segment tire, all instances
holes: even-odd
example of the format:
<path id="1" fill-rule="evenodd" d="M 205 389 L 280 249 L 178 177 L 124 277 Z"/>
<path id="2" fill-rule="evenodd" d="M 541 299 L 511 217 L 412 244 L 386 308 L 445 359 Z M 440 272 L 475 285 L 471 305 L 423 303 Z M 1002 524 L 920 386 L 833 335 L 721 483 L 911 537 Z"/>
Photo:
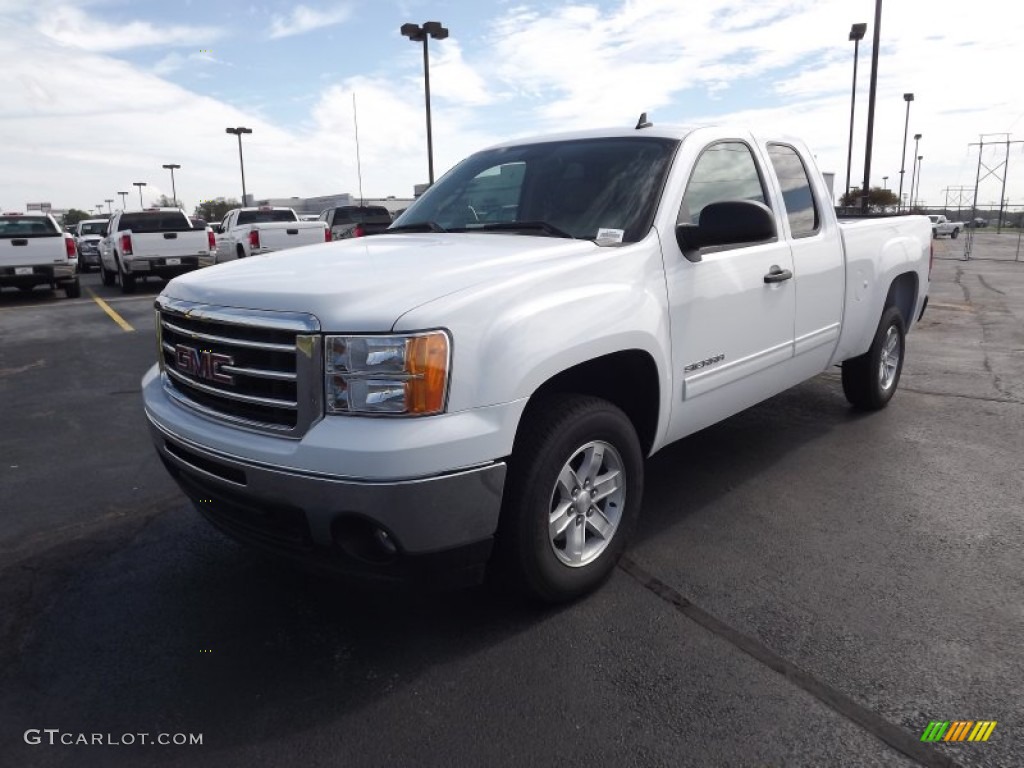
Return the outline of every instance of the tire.
<path id="1" fill-rule="evenodd" d="M 115 272 L 107 270 L 101 262 L 99 269 L 101 274 L 101 281 L 104 286 L 112 286 L 115 284 L 116 276 Z"/>
<path id="2" fill-rule="evenodd" d="M 934 229 L 933 227 L 932 234 L 933 239 L 938 239 L 938 234 L 937 229 Z"/>
<path id="3" fill-rule="evenodd" d="M 526 412 L 510 461 L 505 497 L 498 534 L 495 565 L 502 581 L 530 598 L 547 603 L 564 602 L 582 596 L 599 586 L 610 574 L 626 546 L 638 516 L 643 494 L 643 454 L 635 429 L 625 413 L 608 401 L 589 396 L 559 395 L 548 398 Z"/>
<path id="4" fill-rule="evenodd" d="M 25 294 L 29 294 L 33 292 L 35 288 L 35 285 L 19 285 L 18 288 L 21 293 Z"/>
<path id="5" fill-rule="evenodd" d="M 136 288 L 136 276 L 125 272 L 121 263 L 118 259 L 118 280 L 122 294 L 131 294 L 135 292 Z"/>
<path id="6" fill-rule="evenodd" d="M 955 228 L 951 233 L 950 235 L 951 239 L 955 239 L 958 238 L 959 233 L 959 229 Z"/>
<path id="7" fill-rule="evenodd" d="M 77 279 L 72 282 L 64 284 L 63 288 L 66 298 L 71 299 L 79 298 L 81 295 L 81 288 L 79 280 Z"/>
<path id="8" fill-rule="evenodd" d="M 842 365 L 842 383 L 845 396 L 851 405 L 858 410 L 872 411 L 884 408 L 894 395 L 899 382 L 905 356 L 905 322 L 898 308 L 891 306 L 884 311 L 870 348 L 864 355 L 844 361 Z"/>
<path id="9" fill-rule="evenodd" d="M 239 244 L 236 248 L 237 259 L 242 259 L 246 256 L 244 248 Z"/>

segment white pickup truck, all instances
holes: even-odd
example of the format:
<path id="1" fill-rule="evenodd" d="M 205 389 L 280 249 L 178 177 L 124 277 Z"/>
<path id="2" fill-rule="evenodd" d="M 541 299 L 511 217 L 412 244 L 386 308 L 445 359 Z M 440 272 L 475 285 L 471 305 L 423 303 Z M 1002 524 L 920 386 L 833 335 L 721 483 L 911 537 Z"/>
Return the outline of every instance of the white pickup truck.
<path id="1" fill-rule="evenodd" d="M 258 207 L 234 209 L 228 212 L 221 223 L 213 228 L 217 236 L 217 248 L 216 263 L 308 245 L 331 241 L 330 232 L 325 223 L 318 221 L 301 221 L 293 209 L 283 207 L 262 206 Z"/>
<path id="2" fill-rule="evenodd" d="M 7 286 L 16 287 L 25 292 L 31 292 L 38 284 L 46 285 L 53 289 L 61 287 L 68 298 L 80 297 L 80 287 L 76 244 L 71 234 L 64 232 L 50 214 L 26 214 L 11 212 L 0 214 L 0 289 Z"/>
<path id="3" fill-rule="evenodd" d="M 200 512 L 231 536 L 306 560 L 383 577 L 413 578 L 431 568 L 479 579 L 486 566 L 542 601 L 569 600 L 599 585 L 622 553 L 642 505 L 645 456 L 839 364 L 843 391 L 856 409 L 885 407 L 899 385 L 907 332 L 925 311 L 931 262 L 930 224 L 923 215 L 836 222 L 827 188 L 806 147 L 795 139 L 730 127 L 641 127 L 520 140 L 475 153 L 436 182 L 385 233 L 217 267 L 171 281 L 157 300 L 160 360 L 142 379 L 145 411 L 158 454 Z"/>
<path id="4" fill-rule="evenodd" d="M 104 236 L 99 245 L 101 278 L 104 285 L 112 285 L 117 281 L 123 293 L 134 293 L 137 280 L 149 277 L 169 279 L 198 268 L 200 258 L 207 257 L 216 247 L 213 233 L 205 225 L 197 229 L 182 210 L 175 208 L 152 208 L 139 211 L 115 213 L 104 230 Z"/>
<path id="5" fill-rule="evenodd" d="M 957 222 L 949 221 L 945 215 L 929 215 L 928 218 L 931 222 L 933 239 L 947 235 L 952 239 L 956 239 L 960 233 L 967 225 L 963 222 Z"/>

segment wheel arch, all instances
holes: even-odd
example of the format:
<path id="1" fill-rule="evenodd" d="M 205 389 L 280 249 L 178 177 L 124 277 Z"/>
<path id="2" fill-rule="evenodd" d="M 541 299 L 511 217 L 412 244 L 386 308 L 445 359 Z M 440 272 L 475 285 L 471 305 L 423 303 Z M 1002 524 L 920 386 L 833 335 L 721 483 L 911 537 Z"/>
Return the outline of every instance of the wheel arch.
<path id="1" fill-rule="evenodd" d="M 631 349 L 611 353 L 578 363 L 552 376 L 535 389 L 530 397 L 516 430 L 515 443 L 519 441 L 523 426 L 530 417 L 533 410 L 548 397 L 555 394 L 569 394 L 588 395 L 605 399 L 620 408 L 631 421 L 637 433 L 644 455 L 649 455 L 657 437 L 660 413 L 661 389 L 657 364 L 648 350 Z"/>
<path id="2" fill-rule="evenodd" d="M 902 314 L 907 330 L 913 324 L 915 317 L 914 311 L 917 301 L 919 286 L 919 281 L 917 273 L 913 271 L 908 271 L 895 276 L 890 284 L 885 302 L 882 309 L 883 314 L 891 305 L 897 307 Z"/>

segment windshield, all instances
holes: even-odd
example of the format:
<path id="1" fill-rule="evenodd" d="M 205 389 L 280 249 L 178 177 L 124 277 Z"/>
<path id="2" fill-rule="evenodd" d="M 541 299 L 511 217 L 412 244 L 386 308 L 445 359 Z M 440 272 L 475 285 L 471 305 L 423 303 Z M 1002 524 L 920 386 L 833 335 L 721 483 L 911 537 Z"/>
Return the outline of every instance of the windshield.
<path id="1" fill-rule="evenodd" d="M 80 226 L 80 235 L 102 235 L 107 222 L 103 221 L 101 222 L 94 222 L 82 223 Z"/>
<path id="2" fill-rule="evenodd" d="M 651 227 L 656 205 L 678 140 L 640 136 L 560 141 L 492 149 L 470 156 L 443 177 L 394 222 L 393 229 L 422 225 L 449 231 L 515 231 L 515 222 L 531 225 L 522 229 L 522 234 L 545 235 L 560 232 L 577 238 L 594 239 L 602 229 L 602 238 L 617 242 L 634 242 L 643 238 Z"/>
<path id="3" fill-rule="evenodd" d="M 292 222 L 298 221 L 297 216 L 293 210 L 289 209 L 281 210 L 244 210 L 239 213 L 237 224 L 239 225 L 257 223 Z"/>

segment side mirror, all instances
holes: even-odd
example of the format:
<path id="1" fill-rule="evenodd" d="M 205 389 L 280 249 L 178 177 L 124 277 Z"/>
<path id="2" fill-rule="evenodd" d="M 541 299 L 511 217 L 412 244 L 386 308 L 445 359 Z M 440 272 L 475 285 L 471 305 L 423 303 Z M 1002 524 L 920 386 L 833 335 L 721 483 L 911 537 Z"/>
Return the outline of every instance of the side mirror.
<path id="1" fill-rule="evenodd" d="M 695 262 L 700 261 L 699 249 L 706 247 L 724 245 L 751 244 L 775 239 L 777 235 L 774 217 L 771 210 L 762 203 L 749 200 L 732 200 L 712 203 L 702 208 L 697 226 L 690 224 L 679 224 L 676 228 L 677 242 L 686 259 Z"/>

